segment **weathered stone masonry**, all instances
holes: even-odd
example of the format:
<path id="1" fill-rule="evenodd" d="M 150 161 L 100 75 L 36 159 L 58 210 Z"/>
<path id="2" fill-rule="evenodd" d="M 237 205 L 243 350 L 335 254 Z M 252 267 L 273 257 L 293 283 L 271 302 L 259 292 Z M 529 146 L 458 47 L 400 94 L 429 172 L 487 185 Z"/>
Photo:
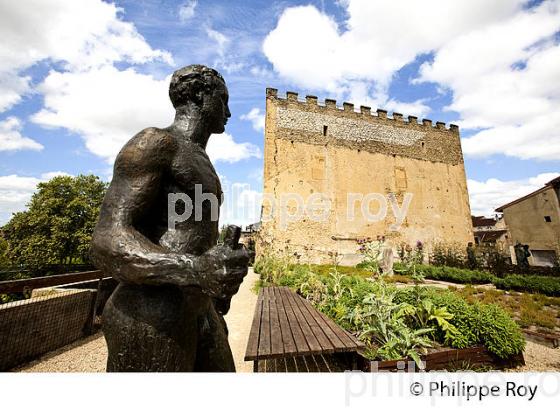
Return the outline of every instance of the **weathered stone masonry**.
<path id="1" fill-rule="evenodd" d="M 458 127 L 452 124 L 448 130 L 440 121 L 434 127 L 431 120 L 424 119 L 419 124 L 416 117 L 410 116 L 405 120 L 401 114 L 393 113 L 391 119 L 383 109 L 372 115 L 370 107 L 361 106 L 357 113 L 353 104 L 344 103 L 342 110 L 336 106 L 336 101 L 327 99 L 323 106 L 318 103 L 317 97 L 307 96 L 305 102 L 299 101 L 296 93 L 288 92 L 286 98 L 279 98 L 275 89 L 267 89 L 265 141 L 264 193 L 277 199 L 274 219 L 263 220 L 257 252 L 263 252 L 265 248 L 278 252 L 296 253 L 315 262 L 326 262 L 333 250 L 343 256 L 343 263 L 356 263 L 356 239 L 385 235 L 395 247 L 402 242 L 413 244 L 419 239 L 429 247 L 435 241 L 453 241 L 465 243 L 473 240 L 464 166 Z M 383 221 L 371 221 L 361 215 L 360 204 L 348 203 L 348 193 L 365 195 L 376 193 L 394 196 L 401 205 L 406 193 L 413 194 L 403 225 L 397 230 L 390 229 L 396 221 L 389 204 L 387 216 Z M 304 216 L 301 220 L 287 223 L 280 221 L 278 205 L 285 193 L 296 194 L 308 199 L 312 194 L 331 204 L 327 219 L 318 222 Z M 271 209 L 266 200 L 263 206 L 263 214 L 270 215 Z M 294 204 L 287 203 L 288 212 L 295 212 Z"/>

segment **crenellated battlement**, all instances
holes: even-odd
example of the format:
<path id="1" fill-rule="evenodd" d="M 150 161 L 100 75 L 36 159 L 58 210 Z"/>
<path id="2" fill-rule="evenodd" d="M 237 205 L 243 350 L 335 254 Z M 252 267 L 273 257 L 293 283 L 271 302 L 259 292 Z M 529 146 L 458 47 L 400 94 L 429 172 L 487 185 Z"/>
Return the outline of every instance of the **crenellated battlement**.
<path id="1" fill-rule="evenodd" d="M 285 98 L 279 97 L 277 88 L 266 88 L 266 98 L 276 100 L 290 104 L 306 105 L 313 110 L 335 110 L 342 113 L 355 116 L 355 118 L 363 117 L 368 118 L 374 118 L 399 124 L 403 126 L 409 125 L 417 129 L 427 128 L 431 130 L 435 130 L 451 132 L 457 134 L 459 133 L 459 126 L 450 123 L 448 128 L 444 122 L 437 121 L 434 126 L 432 120 L 423 118 L 419 124 L 418 117 L 410 115 L 405 118 L 402 113 L 394 112 L 389 115 L 387 110 L 381 109 L 377 109 L 373 113 L 371 107 L 365 106 L 359 106 L 357 111 L 354 104 L 349 102 L 343 102 L 340 108 L 335 99 L 326 98 L 323 103 L 319 102 L 317 96 L 310 95 L 306 95 L 304 100 L 299 100 L 298 93 L 291 91 L 287 91 Z"/>

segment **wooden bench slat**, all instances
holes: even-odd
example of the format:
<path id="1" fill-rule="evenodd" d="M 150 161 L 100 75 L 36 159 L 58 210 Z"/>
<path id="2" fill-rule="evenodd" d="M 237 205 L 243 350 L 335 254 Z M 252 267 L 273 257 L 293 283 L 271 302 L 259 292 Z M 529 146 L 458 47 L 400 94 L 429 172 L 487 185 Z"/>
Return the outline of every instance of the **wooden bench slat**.
<path id="1" fill-rule="evenodd" d="M 315 319 L 311 312 L 308 308 L 309 307 L 313 310 L 315 310 L 306 299 L 294 294 L 287 289 L 287 292 L 291 293 L 293 298 L 299 306 L 302 313 L 302 317 L 306 320 L 313 333 L 320 345 L 322 349 L 322 353 L 333 353 L 336 351 L 335 347 L 328 337 L 325 334 L 322 328 L 325 325 L 322 323 L 318 323 Z"/>
<path id="2" fill-rule="evenodd" d="M 323 319 L 327 325 L 337 336 L 346 347 L 347 351 L 355 351 L 361 349 L 365 347 L 365 345 L 335 323 L 324 315 L 323 313 L 316 311 Z"/>
<path id="3" fill-rule="evenodd" d="M 283 356 L 285 352 L 284 348 L 283 335 L 281 331 L 280 325 L 279 310 L 277 306 L 276 288 L 270 288 L 269 293 L 269 304 L 270 322 L 270 326 L 271 348 L 270 357 L 279 357 Z"/>
<path id="4" fill-rule="evenodd" d="M 304 335 L 301 329 L 297 320 L 296 314 L 288 300 L 284 298 L 284 295 L 282 295 L 282 303 L 285 309 L 286 314 L 291 333 L 294 339 L 296 349 L 298 354 L 305 354 L 309 351 L 309 347 Z"/>
<path id="5" fill-rule="evenodd" d="M 258 355 L 258 349 L 260 334 L 260 327 L 262 311 L 263 295 L 264 293 L 262 287 L 259 292 L 255 308 L 255 311 L 250 332 L 246 351 L 245 356 L 245 361 L 255 360 Z"/>
<path id="6" fill-rule="evenodd" d="M 280 329 L 282 336 L 283 347 L 285 355 L 292 355 L 298 352 L 292 331 L 288 319 L 287 314 L 282 295 L 280 288 L 275 288 L 274 291 L 276 295 L 276 306 L 278 313 L 279 319 Z"/>
<path id="7" fill-rule="evenodd" d="M 284 289 L 284 293 L 294 312 L 297 320 L 303 333 L 309 347 L 308 353 L 312 354 L 321 352 L 322 348 L 320 344 L 306 320 L 304 314 L 301 310 L 299 305 L 294 297 L 299 297 L 291 291 L 285 291 L 288 289 Z"/>
<path id="8" fill-rule="evenodd" d="M 333 347 L 333 352 L 346 352 L 352 349 L 345 343 L 346 337 L 343 342 L 343 340 L 333 331 L 329 322 L 333 324 L 338 329 L 338 325 L 331 320 L 327 318 L 311 305 L 311 303 L 303 298 L 300 298 L 302 305 L 307 311 L 309 315 L 317 324 L 317 326 L 329 341 Z"/>
<path id="9" fill-rule="evenodd" d="M 269 295 L 269 288 L 263 288 L 263 309 L 261 318 L 259 343 L 258 350 L 258 357 L 270 355 L 271 351 L 270 334 L 271 336 L 270 321 L 270 311 L 269 306 L 270 302 Z"/>

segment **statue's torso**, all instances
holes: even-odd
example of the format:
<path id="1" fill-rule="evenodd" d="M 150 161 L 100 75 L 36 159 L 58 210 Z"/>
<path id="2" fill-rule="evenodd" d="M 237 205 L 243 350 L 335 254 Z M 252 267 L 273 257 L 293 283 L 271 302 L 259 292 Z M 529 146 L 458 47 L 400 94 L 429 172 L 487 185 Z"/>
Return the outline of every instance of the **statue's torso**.
<path id="1" fill-rule="evenodd" d="M 174 156 L 170 162 L 169 169 L 163 170 L 160 191 L 152 209 L 148 213 L 140 228 L 151 240 L 174 252 L 199 255 L 216 245 L 219 233 L 219 225 L 218 220 L 219 210 L 222 200 L 222 191 L 219 178 L 213 166 L 204 149 L 191 141 L 176 138 L 178 144 Z M 169 229 L 168 218 L 168 194 L 186 194 L 192 202 L 192 213 L 187 220 L 175 223 L 175 229 Z M 185 209 L 183 201 L 174 201 L 176 214 L 181 215 Z M 214 199 L 201 201 L 209 197 Z"/>

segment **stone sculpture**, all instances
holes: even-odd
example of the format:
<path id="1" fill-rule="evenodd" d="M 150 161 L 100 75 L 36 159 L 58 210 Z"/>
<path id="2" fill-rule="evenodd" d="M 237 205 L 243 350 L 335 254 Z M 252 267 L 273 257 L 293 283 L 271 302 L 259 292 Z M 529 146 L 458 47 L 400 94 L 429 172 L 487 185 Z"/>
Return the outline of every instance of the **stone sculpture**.
<path id="1" fill-rule="evenodd" d="M 205 151 L 211 133 L 222 133 L 230 113 L 228 106 L 228 92 L 224 79 L 216 70 L 200 65 L 192 65 L 174 72 L 168 92 L 176 112 L 174 123 L 165 129 L 147 128 L 136 135 L 122 148 L 115 162 L 113 178 L 103 203 L 92 241 L 92 257 L 97 267 L 109 273 L 120 282 L 107 303 L 103 315 L 103 328 L 109 354 L 106 371 L 235 371 L 223 316 L 229 308 L 230 299 L 237 291 L 247 271 L 249 253 L 239 244 L 239 227 L 229 227 L 223 245 L 217 245 L 219 204 L 223 201 L 220 180 Z M 169 226 L 170 214 L 181 215 L 192 210 L 185 201 L 169 201 L 170 196 L 185 194 L 195 202 L 194 212 L 173 226 Z M 217 200 L 198 203 L 194 199 L 197 193 Z"/>

